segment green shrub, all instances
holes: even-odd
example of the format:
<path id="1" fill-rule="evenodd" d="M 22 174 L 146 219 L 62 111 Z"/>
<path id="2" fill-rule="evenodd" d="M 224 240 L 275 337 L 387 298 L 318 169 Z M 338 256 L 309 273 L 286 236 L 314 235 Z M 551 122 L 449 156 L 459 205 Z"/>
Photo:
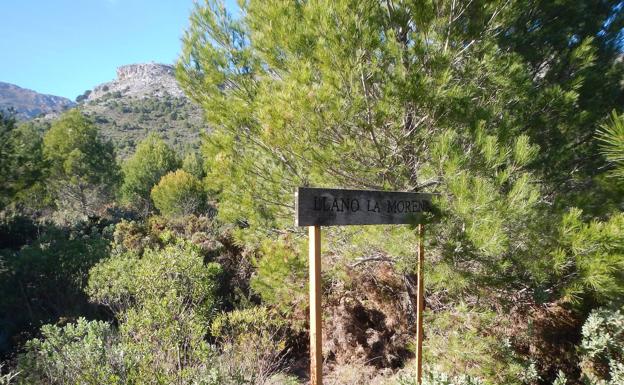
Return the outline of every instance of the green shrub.
<path id="1" fill-rule="evenodd" d="M 485 384 L 480 378 L 464 375 L 460 375 L 453 377 L 446 374 L 435 371 L 429 371 L 424 374 L 422 380 L 422 385 L 483 385 Z M 400 376 L 397 382 L 397 385 L 419 385 L 416 378 L 415 374 L 406 375 Z"/>
<path id="2" fill-rule="evenodd" d="M 261 245 L 258 258 L 253 261 L 258 271 L 251 280 L 251 287 L 253 291 L 260 295 L 264 302 L 277 309 L 282 313 L 291 316 L 301 315 L 307 304 L 306 277 L 306 260 L 301 252 L 297 249 L 297 245 L 286 239 L 275 241 L 266 240 Z M 297 328 L 303 325 L 291 325 Z"/>
<path id="3" fill-rule="evenodd" d="M 218 303 L 217 294 L 219 287 L 219 280 L 222 270 L 220 265 L 216 263 L 204 264 L 203 258 L 198 247 L 186 241 L 173 239 L 173 244 L 166 245 L 162 250 L 146 249 L 142 255 L 130 252 L 114 256 L 96 265 L 89 273 L 89 283 L 87 291 L 93 301 L 110 307 L 122 318 L 124 311 L 132 306 L 142 307 L 155 303 L 169 295 L 173 295 L 183 309 L 199 314 L 207 320 L 211 318 L 215 311 Z"/>
<path id="4" fill-rule="evenodd" d="M 133 366 L 128 375 L 128 383 L 194 383 L 209 375 L 213 350 L 207 342 L 208 326 L 217 311 L 219 303 L 218 294 L 222 272 L 221 265 L 214 263 L 205 264 L 198 247 L 188 242 L 177 239 L 172 235 L 161 250 L 146 249 L 141 255 L 131 252 L 115 255 L 94 267 L 90 272 L 88 292 L 92 300 L 111 309 L 120 323 L 120 342 L 128 357 L 133 357 Z"/>
<path id="5" fill-rule="evenodd" d="M 435 365 L 432 369 L 438 372 L 445 373 L 452 377 L 463 375 L 480 378 L 488 384 L 520 385 L 536 379 L 537 373 L 534 366 L 516 355 L 509 341 L 500 330 L 508 330 L 511 326 L 506 318 L 498 316 L 495 312 L 489 309 L 461 304 L 450 309 L 433 313 L 425 312 L 426 333 L 427 337 L 426 344 L 427 348 L 423 351 L 425 363 L 430 363 Z"/>
<path id="6" fill-rule="evenodd" d="M 179 170 L 165 175 L 155 187 L 151 190 L 151 197 L 157 209 L 164 215 L 168 217 L 177 217 L 197 213 L 206 206 L 206 196 L 199 179 L 183 170 Z"/>
<path id="7" fill-rule="evenodd" d="M 607 124 L 603 125 L 601 131 L 598 132 L 598 138 L 602 143 L 603 154 L 614 167 L 611 173 L 615 176 L 624 179 L 624 115 L 618 115 L 615 110 L 611 113 L 611 118 Z"/>
<path id="8" fill-rule="evenodd" d="M 42 338 L 28 341 L 25 347 L 26 352 L 18 356 L 19 384 L 78 384 L 85 385 L 116 384 L 125 384 L 124 380 L 126 369 L 124 365 L 123 354 L 116 346 L 118 339 L 116 333 L 108 323 L 99 321 L 90 321 L 80 318 L 75 324 L 71 323 L 63 327 L 52 325 L 45 325 L 41 328 Z"/>
<path id="9" fill-rule="evenodd" d="M 36 227 L 37 239 L 30 239 L 22 232 L 22 237 L 26 244 L 14 244 L 15 249 L 0 249 L 0 315 L 0 329 L 11 344 L 35 333 L 42 324 L 56 322 L 60 317 L 69 318 L 81 316 L 95 316 L 96 308 L 89 303 L 84 291 L 87 284 L 87 276 L 89 269 L 109 254 L 108 241 L 94 229 L 84 225 L 68 229 L 61 229 L 50 225 Z M 13 231 L 26 231 L 27 227 L 21 225 Z M 12 236 L 10 231 L 7 236 Z"/>
<path id="10" fill-rule="evenodd" d="M 621 298 L 624 293 L 624 275 L 620 274 L 624 266 L 624 214 L 620 213 L 612 215 L 607 221 L 594 220 L 587 224 L 583 219 L 583 212 L 577 209 L 573 209 L 563 217 L 559 230 L 560 236 L 559 246 L 552 254 L 558 285 L 563 288 L 564 299 L 577 303 L 582 298 L 592 299 L 600 304 Z"/>
<path id="11" fill-rule="evenodd" d="M 285 320 L 265 307 L 254 307 L 247 309 L 234 311 L 217 316 L 213 322 L 211 329 L 212 333 L 218 340 L 220 344 L 219 370 L 225 378 L 236 379 L 244 379 L 245 383 L 262 385 L 266 383 L 284 367 L 286 355 L 286 336 L 287 326 Z"/>
<path id="12" fill-rule="evenodd" d="M 201 179 L 205 177 L 205 173 L 203 167 L 203 158 L 199 152 L 191 152 L 184 158 L 182 168 L 183 170 L 201 180 Z"/>
<path id="13" fill-rule="evenodd" d="M 591 313 L 582 328 L 582 334 L 581 351 L 583 359 L 582 366 L 584 377 L 591 383 L 609 385 L 624 384 L 624 315 L 621 309 L 614 310 L 606 308 L 600 308 Z"/>

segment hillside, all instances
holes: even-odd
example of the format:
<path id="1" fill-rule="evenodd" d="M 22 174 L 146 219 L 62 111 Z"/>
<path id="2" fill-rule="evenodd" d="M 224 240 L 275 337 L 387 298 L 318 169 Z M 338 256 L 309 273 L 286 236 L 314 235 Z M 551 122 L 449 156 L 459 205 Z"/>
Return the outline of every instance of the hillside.
<path id="1" fill-rule="evenodd" d="M 41 115 L 59 113 L 75 105 L 72 101 L 63 97 L 43 94 L 8 83 L 0 82 L 0 110 L 15 109 L 17 120 L 27 120 L 37 117 Z"/>
<path id="2" fill-rule="evenodd" d="M 125 158 L 133 152 L 136 144 L 150 132 L 157 132 L 170 144 L 180 151 L 195 144 L 203 127 L 201 110 L 190 102 L 177 84 L 172 66 L 154 63 L 125 65 L 117 69 L 117 78 L 110 82 L 99 85 L 77 98 L 81 110 L 94 119 L 104 137 L 113 141 L 121 158 Z"/>
<path id="3" fill-rule="evenodd" d="M 620 1 L 534 2 L 507 0 L 488 2 L 335 1 L 330 2 L 239 2 L 240 14 L 213 2 L 195 2 L 175 67 L 150 63 L 122 66 L 112 80 L 79 95 L 76 107 L 53 119 L 53 114 L 19 125 L 11 116 L 0 115 L 0 385 L 118 384 L 300 385 L 624 385 L 624 63 L 620 52 L 624 11 Z M 139 23 L 148 7 L 123 7 L 123 12 Z M 91 46 L 117 58 L 116 44 Z M 121 36 L 131 47 L 128 33 L 101 28 L 105 36 Z"/>

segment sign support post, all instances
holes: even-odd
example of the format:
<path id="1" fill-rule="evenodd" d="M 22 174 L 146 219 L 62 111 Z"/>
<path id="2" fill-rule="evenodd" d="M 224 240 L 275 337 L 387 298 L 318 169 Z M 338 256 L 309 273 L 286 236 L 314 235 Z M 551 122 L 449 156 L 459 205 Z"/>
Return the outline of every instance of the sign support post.
<path id="1" fill-rule="evenodd" d="M 417 342 L 416 367 L 417 383 L 421 385 L 422 377 L 422 355 L 423 333 L 423 321 L 424 299 L 424 282 L 423 278 L 424 268 L 424 225 L 419 223 L 418 228 L 419 241 L 418 239 L 418 264 L 417 287 Z"/>
<path id="2" fill-rule="evenodd" d="M 300 187 L 295 195 L 296 226 L 308 226 L 309 236 L 309 272 L 310 320 L 310 385 L 322 385 L 322 349 L 321 270 L 321 226 L 414 224 L 420 222 L 418 229 L 419 238 L 418 245 L 417 310 L 417 382 L 421 384 L 422 370 L 422 357 L 424 293 L 423 281 L 424 249 L 424 226 L 422 222 L 425 213 L 432 212 L 431 194 L 408 192 L 332 189 Z"/>
<path id="3" fill-rule="evenodd" d="M 322 295 L 321 284 L 321 227 L 317 225 L 313 226 L 309 226 L 309 275 L 310 317 L 310 385 L 322 385 L 322 367 L 323 363 L 322 352 L 322 318 L 321 299 Z"/>

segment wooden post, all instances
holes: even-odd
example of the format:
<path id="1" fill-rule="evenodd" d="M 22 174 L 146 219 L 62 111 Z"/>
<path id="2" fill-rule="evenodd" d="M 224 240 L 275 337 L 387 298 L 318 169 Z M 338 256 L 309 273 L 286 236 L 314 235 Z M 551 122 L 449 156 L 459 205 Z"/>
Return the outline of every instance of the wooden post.
<path id="1" fill-rule="evenodd" d="M 309 226 L 309 284 L 310 306 L 310 385 L 322 385 L 322 332 L 321 287 L 321 230 L 320 226 Z"/>
<path id="2" fill-rule="evenodd" d="M 424 225 L 419 223 L 418 228 L 419 239 L 418 244 L 418 264 L 417 287 L 417 327 L 416 366 L 417 370 L 416 375 L 418 384 L 421 384 L 422 378 L 422 355 L 423 333 L 423 321 L 424 299 L 424 284 L 423 280 L 424 266 Z"/>

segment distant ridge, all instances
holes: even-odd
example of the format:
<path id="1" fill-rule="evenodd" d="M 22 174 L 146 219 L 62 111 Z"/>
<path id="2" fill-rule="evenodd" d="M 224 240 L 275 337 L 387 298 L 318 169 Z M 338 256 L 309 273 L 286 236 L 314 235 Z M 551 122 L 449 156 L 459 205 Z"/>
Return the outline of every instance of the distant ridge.
<path id="1" fill-rule="evenodd" d="M 13 109 L 16 113 L 17 120 L 28 120 L 42 115 L 53 114 L 57 114 L 69 108 L 73 107 L 75 103 L 68 99 L 63 97 L 38 93 L 32 90 L 23 88 L 13 84 L 4 82 L 0 82 L 0 110 L 6 110 Z"/>
<path id="2" fill-rule="evenodd" d="M 65 98 L 42 94 L 7 83 L 0 83 L 0 109 L 15 108 L 18 120 L 32 120 L 44 130 L 66 109 L 75 107 L 93 120 L 98 127 L 100 134 L 104 139 L 112 141 L 117 150 L 117 154 L 122 160 L 132 154 L 137 144 L 150 133 L 156 133 L 182 154 L 198 146 L 200 133 L 209 131 L 204 121 L 201 108 L 193 103 L 184 93 L 176 80 L 174 66 L 154 62 L 123 65 L 117 68 L 116 78 L 108 82 L 100 84 L 78 96 L 75 103 Z"/>

